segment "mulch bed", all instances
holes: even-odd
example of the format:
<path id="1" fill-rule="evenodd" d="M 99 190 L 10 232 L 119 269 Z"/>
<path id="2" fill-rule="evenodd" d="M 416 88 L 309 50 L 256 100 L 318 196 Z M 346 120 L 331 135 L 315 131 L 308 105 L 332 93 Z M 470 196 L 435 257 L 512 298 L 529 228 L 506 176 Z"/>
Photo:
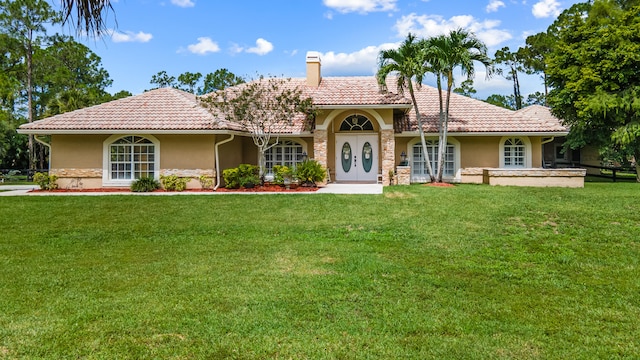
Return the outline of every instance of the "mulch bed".
<path id="1" fill-rule="evenodd" d="M 455 185 L 448 183 L 439 183 L 435 182 L 433 183 L 428 183 L 424 184 L 424 186 L 437 187 L 455 187 Z"/>
<path id="2" fill-rule="evenodd" d="M 215 192 L 223 192 L 227 193 L 240 192 L 246 193 L 247 192 L 314 192 L 318 190 L 318 187 L 304 187 L 300 186 L 294 187 L 292 186 L 290 190 L 278 185 L 271 185 L 267 184 L 263 186 L 257 186 L 253 188 L 227 189 L 222 187 L 218 188 Z M 31 190 L 34 192 L 68 193 L 93 193 L 98 192 L 115 193 L 119 192 L 124 193 L 131 192 L 130 188 L 93 188 L 91 189 L 66 189 L 44 190 Z M 196 193 L 201 192 L 214 192 L 212 189 L 188 189 L 182 192 L 188 193 L 192 192 Z M 153 191 L 156 192 L 168 192 L 162 189 Z"/>

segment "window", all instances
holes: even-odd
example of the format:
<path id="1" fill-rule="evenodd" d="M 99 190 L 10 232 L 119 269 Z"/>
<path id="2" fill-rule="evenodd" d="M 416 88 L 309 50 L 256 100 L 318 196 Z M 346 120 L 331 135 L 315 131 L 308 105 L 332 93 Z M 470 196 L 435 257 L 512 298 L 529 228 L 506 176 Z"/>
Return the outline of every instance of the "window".
<path id="1" fill-rule="evenodd" d="M 373 125 L 370 120 L 366 117 L 362 115 L 356 115 L 352 115 L 348 117 L 342 122 L 340 127 L 340 131 L 374 131 Z"/>
<path id="2" fill-rule="evenodd" d="M 504 148 L 503 152 L 504 162 L 504 167 L 526 167 L 526 145 L 524 141 L 520 138 L 509 138 L 504 141 Z"/>
<path id="3" fill-rule="evenodd" d="M 303 159 L 303 146 L 296 142 L 289 140 L 284 140 L 272 147 L 265 152 L 265 156 L 266 176 L 273 176 L 273 165 L 281 165 L 293 168 L 299 163 L 301 163 Z"/>
<path id="4" fill-rule="evenodd" d="M 412 170 L 412 180 L 418 182 L 425 182 L 429 177 L 425 159 L 423 155 L 423 151 L 421 141 L 413 145 L 412 150 L 411 166 Z M 444 177 L 453 177 L 455 174 L 455 169 L 456 147 L 451 143 L 447 143 L 444 159 Z M 435 174 L 437 167 L 438 140 L 426 140 L 427 149 L 432 168 Z"/>
<path id="5" fill-rule="evenodd" d="M 126 136 L 116 140 L 109 145 L 109 165 L 108 163 L 109 180 L 116 181 L 120 180 L 127 181 L 138 179 L 144 177 L 150 177 L 155 178 L 156 172 L 156 146 L 152 141 L 144 137 L 138 136 Z"/>

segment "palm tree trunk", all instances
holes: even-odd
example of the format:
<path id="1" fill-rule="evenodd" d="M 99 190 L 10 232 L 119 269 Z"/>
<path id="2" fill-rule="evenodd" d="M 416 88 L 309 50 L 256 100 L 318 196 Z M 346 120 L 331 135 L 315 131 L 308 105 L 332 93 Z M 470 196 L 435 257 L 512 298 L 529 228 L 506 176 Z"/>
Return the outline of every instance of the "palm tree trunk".
<path id="1" fill-rule="evenodd" d="M 437 182 L 442 182 L 444 170 L 444 160 L 446 152 L 447 146 L 448 129 L 448 125 L 450 102 L 450 97 L 452 89 L 453 83 L 453 75 L 451 70 L 447 76 L 447 85 L 446 102 L 443 115 L 443 120 L 441 125 L 439 141 L 438 168 L 438 175 Z"/>
<path id="2" fill-rule="evenodd" d="M 423 125 L 414 92 L 411 79 L 409 79 L 409 90 L 412 100 L 416 114 L 417 121 L 418 125 L 418 129 L 421 141 L 422 149 L 426 163 L 428 173 L 430 178 L 430 182 L 434 182 L 435 179 L 431 165 L 431 160 L 427 150 L 426 141 L 423 128 Z"/>

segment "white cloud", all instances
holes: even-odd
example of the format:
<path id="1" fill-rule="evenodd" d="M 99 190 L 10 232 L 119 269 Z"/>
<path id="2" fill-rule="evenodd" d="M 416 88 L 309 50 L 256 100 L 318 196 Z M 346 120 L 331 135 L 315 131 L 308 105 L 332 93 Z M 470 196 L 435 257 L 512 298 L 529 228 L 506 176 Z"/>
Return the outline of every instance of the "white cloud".
<path id="1" fill-rule="evenodd" d="M 374 74 L 377 70 L 377 58 L 380 51 L 388 49 L 397 48 L 399 44 L 395 43 L 388 43 L 377 46 L 369 46 L 355 52 L 349 53 L 336 53 L 332 51 L 321 54 L 323 73 L 331 75 L 369 75 Z"/>
<path id="2" fill-rule="evenodd" d="M 345 13 L 356 12 L 363 13 L 385 11 L 391 11 L 396 10 L 396 4 L 397 0 L 323 0 L 324 5 L 341 13 Z"/>
<path id="3" fill-rule="evenodd" d="M 491 12 L 496 12 L 498 11 L 500 7 L 504 7 L 506 6 L 504 2 L 499 0 L 490 0 L 490 1 L 486 8 L 486 12 L 490 13 Z"/>
<path id="4" fill-rule="evenodd" d="M 256 40 L 256 46 L 248 49 L 245 51 L 248 53 L 254 53 L 261 56 L 270 53 L 273 49 L 274 48 L 273 44 L 266 40 L 262 38 L 260 38 Z"/>
<path id="5" fill-rule="evenodd" d="M 556 0 L 542 0 L 533 5 L 532 14 L 537 18 L 547 18 L 552 16 L 557 17 L 560 13 L 560 3 Z"/>
<path id="6" fill-rule="evenodd" d="M 121 32 L 115 31 L 111 31 L 111 37 L 112 41 L 116 43 L 127 42 L 137 42 L 144 43 L 149 42 L 153 38 L 152 34 L 141 32 L 136 33 L 129 31 Z"/>
<path id="7" fill-rule="evenodd" d="M 454 16 L 449 19 L 445 19 L 441 16 L 437 15 L 418 15 L 412 12 L 412 14 L 404 16 L 396 22 L 395 26 L 398 37 L 405 37 L 410 32 L 421 37 L 432 37 L 448 33 L 453 30 L 460 28 L 465 29 L 472 32 L 489 47 L 495 46 L 512 38 L 512 35 L 507 31 L 496 28 L 501 24 L 499 20 L 485 20 L 481 21 L 476 19 L 470 15 L 464 15 Z"/>
<path id="8" fill-rule="evenodd" d="M 199 43 L 188 45 L 187 49 L 192 53 L 200 55 L 204 55 L 208 53 L 214 53 L 220 51 L 220 49 L 217 43 L 213 41 L 208 37 L 200 37 L 197 39 Z"/>
<path id="9" fill-rule="evenodd" d="M 171 3 L 177 6 L 182 7 L 194 7 L 195 5 L 195 3 L 193 1 L 189 0 L 171 0 Z"/>

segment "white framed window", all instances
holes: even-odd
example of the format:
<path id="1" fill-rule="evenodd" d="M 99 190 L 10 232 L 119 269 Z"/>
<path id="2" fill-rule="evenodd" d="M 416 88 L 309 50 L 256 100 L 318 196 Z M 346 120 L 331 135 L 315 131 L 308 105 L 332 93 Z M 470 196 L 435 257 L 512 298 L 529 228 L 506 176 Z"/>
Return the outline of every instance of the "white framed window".
<path id="1" fill-rule="evenodd" d="M 505 137 L 501 139 L 500 146 L 500 167 L 509 168 L 526 168 L 531 167 L 531 143 L 527 137 Z"/>
<path id="2" fill-rule="evenodd" d="M 413 182 L 425 182 L 429 181 L 429 176 L 421 142 L 420 139 L 410 142 L 411 180 Z M 444 157 L 444 169 L 443 178 L 451 179 L 455 178 L 456 172 L 459 167 L 460 157 L 459 142 L 453 138 L 449 138 L 447 144 Z M 437 159 L 439 139 L 426 139 L 426 145 L 434 176 L 437 169 Z"/>
<path id="3" fill-rule="evenodd" d="M 266 169 L 265 174 L 269 178 L 273 176 L 273 167 L 276 165 L 280 165 L 295 168 L 297 164 L 303 162 L 303 155 L 305 152 L 304 146 L 296 141 L 290 140 L 281 140 L 278 144 L 268 149 L 265 153 L 265 165 Z"/>
<path id="4" fill-rule="evenodd" d="M 150 136 L 130 135 L 125 136 L 115 135 L 109 138 L 104 142 L 103 167 L 103 185 L 110 186 L 108 185 L 116 186 L 127 185 L 139 178 L 146 177 L 159 178 L 159 142 L 155 138 Z"/>

